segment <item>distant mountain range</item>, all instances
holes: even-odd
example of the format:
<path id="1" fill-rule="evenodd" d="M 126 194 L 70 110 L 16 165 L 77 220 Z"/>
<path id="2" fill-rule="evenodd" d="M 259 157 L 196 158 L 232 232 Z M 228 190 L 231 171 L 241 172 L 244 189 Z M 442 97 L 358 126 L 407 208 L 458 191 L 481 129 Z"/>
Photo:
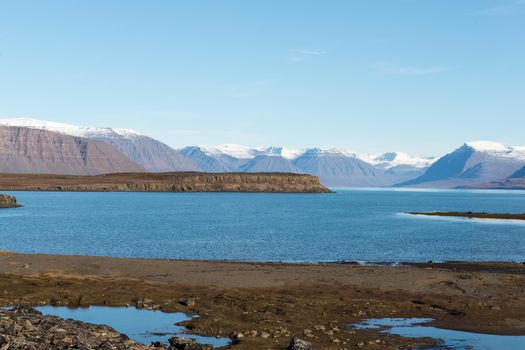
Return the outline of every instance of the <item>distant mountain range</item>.
<path id="1" fill-rule="evenodd" d="M 399 184 L 399 186 L 407 186 L 447 188 L 456 187 L 489 187 L 490 182 L 506 180 L 512 178 L 523 177 L 521 170 L 525 165 L 525 147 L 512 147 L 493 142 L 470 142 L 463 145 L 452 152 L 440 158 L 427 169 L 424 174 L 413 179 Z"/>
<path id="2" fill-rule="evenodd" d="M 413 156 L 400 152 L 389 152 L 381 154 L 360 154 L 344 149 L 330 149 L 312 148 L 300 150 L 292 150 L 280 147 L 250 147 L 227 144 L 213 147 L 207 146 L 191 146 L 176 150 L 157 140 L 130 129 L 83 127 L 28 118 L 0 119 L 0 172 L 70 174 L 87 175 L 114 172 L 134 172 L 138 171 L 159 172 L 185 171 L 222 172 L 278 172 L 305 173 L 319 176 L 322 183 L 328 186 L 382 187 L 386 186 L 448 188 L 462 187 L 499 188 L 525 188 L 525 147 L 512 147 L 493 142 L 468 142 L 441 158 Z"/>
<path id="3" fill-rule="evenodd" d="M 280 147 L 268 147 L 252 148 L 243 146 L 226 144 L 215 147 L 203 146 L 194 146 L 182 148 L 181 153 L 200 166 L 202 170 L 207 172 L 230 171 L 252 171 L 287 172 L 306 173 L 319 176 L 322 183 L 329 186 L 389 186 L 421 175 L 428 166 L 433 162 L 434 158 L 412 157 L 404 153 L 392 152 L 377 155 L 369 154 L 360 155 L 349 150 L 332 148 L 328 149 L 313 148 L 301 150 L 292 150 Z"/>

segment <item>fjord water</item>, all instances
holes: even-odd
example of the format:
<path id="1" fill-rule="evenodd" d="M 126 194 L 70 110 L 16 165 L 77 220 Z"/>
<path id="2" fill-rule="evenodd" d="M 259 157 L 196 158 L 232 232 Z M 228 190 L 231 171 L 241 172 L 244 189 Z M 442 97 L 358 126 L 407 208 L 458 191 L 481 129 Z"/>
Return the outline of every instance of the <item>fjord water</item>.
<path id="1" fill-rule="evenodd" d="M 432 191 L 338 189 L 334 194 L 187 193 L 77 193 L 55 192 L 12 192 L 25 207 L 0 210 L 0 249 L 24 253 L 45 253 L 129 257 L 195 259 L 223 259 L 269 261 L 303 261 L 310 262 L 343 260 L 380 262 L 469 260 L 474 261 L 525 261 L 525 222 L 513 222 L 417 217 L 400 214 L 411 211 L 480 211 L 506 213 L 525 213 L 525 191 L 472 191 L 454 190 Z"/>

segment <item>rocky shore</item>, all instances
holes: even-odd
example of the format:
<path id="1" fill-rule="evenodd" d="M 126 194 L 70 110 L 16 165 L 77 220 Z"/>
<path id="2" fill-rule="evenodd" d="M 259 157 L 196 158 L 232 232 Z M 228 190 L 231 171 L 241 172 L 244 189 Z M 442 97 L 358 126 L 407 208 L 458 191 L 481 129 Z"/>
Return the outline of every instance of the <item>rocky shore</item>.
<path id="1" fill-rule="evenodd" d="M 320 184 L 318 177 L 304 174 L 278 173 L 208 173 L 186 172 L 177 172 L 173 173 L 121 173 L 91 176 L 38 175 L 34 174 L 0 174 L 0 190 L 39 191 L 73 191 L 106 192 L 259 192 L 282 193 L 330 193 L 329 189 Z"/>
<path id="2" fill-rule="evenodd" d="M 168 343 L 154 342 L 150 344 L 141 344 L 130 339 L 125 335 L 118 332 L 112 328 L 105 325 L 91 324 L 70 319 L 66 320 L 55 316 L 45 315 L 29 306 L 19 306 L 4 310 L 0 309 L 0 350 L 41 350 L 74 349 L 141 350 L 156 349 L 163 350 L 212 350 L 214 346 L 196 343 L 193 339 L 182 336 L 174 336 L 169 339 Z M 314 350 L 313 346 L 308 342 L 294 337 L 285 350 Z M 232 343 L 240 342 L 244 335 L 241 334 L 232 335 Z"/>
<path id="3" fill-rule="evenodd" d="M 17 207 L 21 206 L 17 203 L 17 200 L 15 196 L 8 195 L 4 194 L 0 194 L 0 208 L 10 208 Z"/>
<path id="4" fill-rule="evenodd" d="M 506 263 L 433 263 L 397 266 L 363 266 L 352 264 L 295 264 L 103 258 L 99 257 L 17 254 L 5 252 L 0 254 L 0 305 L 51 305 L 81 307 L 92 305 L 133 307 L 170 312 L 196 313 L 201 316 L 179 323 L 194 334 L 232 338 L 232 350 L 266 350 L 301 349 L 301 341 L 290 348 L 290 338 L 301 338 L 317 349 L 329 350 L 358 349 L 409 349 L 435 345 L 437 340 L 429 338 L 410 339 L 373 330 L 354 329 L 348 326 L 370 318 L 396 317 L 401 318 L 420 317 L 433 319 L 432 326 L 466 331 L 507 335 L 525 335 L 525 265 Z M 175 338 L 170 346 L 176 349 L 199 349 L 192 347 L 174 347 Z"/>

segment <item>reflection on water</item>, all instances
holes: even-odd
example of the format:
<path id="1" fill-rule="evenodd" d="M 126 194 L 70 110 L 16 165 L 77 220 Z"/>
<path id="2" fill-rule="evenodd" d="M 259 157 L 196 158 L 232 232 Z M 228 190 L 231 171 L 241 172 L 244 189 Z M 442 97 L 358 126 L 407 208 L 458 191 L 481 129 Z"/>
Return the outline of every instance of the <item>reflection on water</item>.
<path id="1" fill-rule="evenodd" d="M 425 325 L 433 320 L 426 318 L 411 318 L 407 319 L 401 318 L 380 318 L 378 319 L 370 319 L 358 324 L 352 326 L 356 329 L 376 329 L 387 333 L 399 335 L 403 337 L 416 338 L 429 337 L 441 340 L 441 344 L 430 347 L 426 347 L 423 349 L 444 349 L 467 350 L 510 350 L 525 349 L 525 336 L 507 336 L 467 332 L 444 329 L 433 327 Z"/>
<path id="2" fill-rule="evenodd" d="M 182 333 L 186 331 L 185 327 L 177 326 L 176 323 L 191 319 L 191 317 L 183 313 L 165 313 L 165 312 L 123 307 L 110 307 L 92 306 L 88 308 L 70 308 L 63 306 L 58 307 L 50 306 L 34 307 L 45 315 L 52 315 L 67 319 L 72 319 L 88 323 L 97 324 L 103 324 L 112 327 L 117 331 L 126 335 L 131 339 L 144 344 L 149 344 L 154 341 L 159 341 L 165 343 L 174 335 Z M 229 344 L 229 339 L 223 338 L 206 337 L 185 333 L 180 336 L 191 338 L 203 344 L 210 344 L 216 347 L 221 347 Z"/>

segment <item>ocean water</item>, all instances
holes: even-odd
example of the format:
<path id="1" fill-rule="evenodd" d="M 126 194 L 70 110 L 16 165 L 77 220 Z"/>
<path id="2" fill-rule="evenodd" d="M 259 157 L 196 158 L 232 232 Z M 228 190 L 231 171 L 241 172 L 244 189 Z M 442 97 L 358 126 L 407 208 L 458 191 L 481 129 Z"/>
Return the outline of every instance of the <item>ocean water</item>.
<path id="1" fill-rule="evenodd" d="M 405 215 L 408 211 L 475 211 L 525 213 L 525 191 L 410 190 L 370 189 L 336 189 L 336 194 L 263 194 L 241 193 L 77 193 L 55 192 L 12 192 L 25 207 L 0 210 L 0 249 L 26 253 L 50 253 L 125 257 L 312 262 L 345 260 L 382 262 L 467 260 L 472 261 L 525 261 L 525 222 L 494 220 L 479 220 L 436 218 Z"/>

